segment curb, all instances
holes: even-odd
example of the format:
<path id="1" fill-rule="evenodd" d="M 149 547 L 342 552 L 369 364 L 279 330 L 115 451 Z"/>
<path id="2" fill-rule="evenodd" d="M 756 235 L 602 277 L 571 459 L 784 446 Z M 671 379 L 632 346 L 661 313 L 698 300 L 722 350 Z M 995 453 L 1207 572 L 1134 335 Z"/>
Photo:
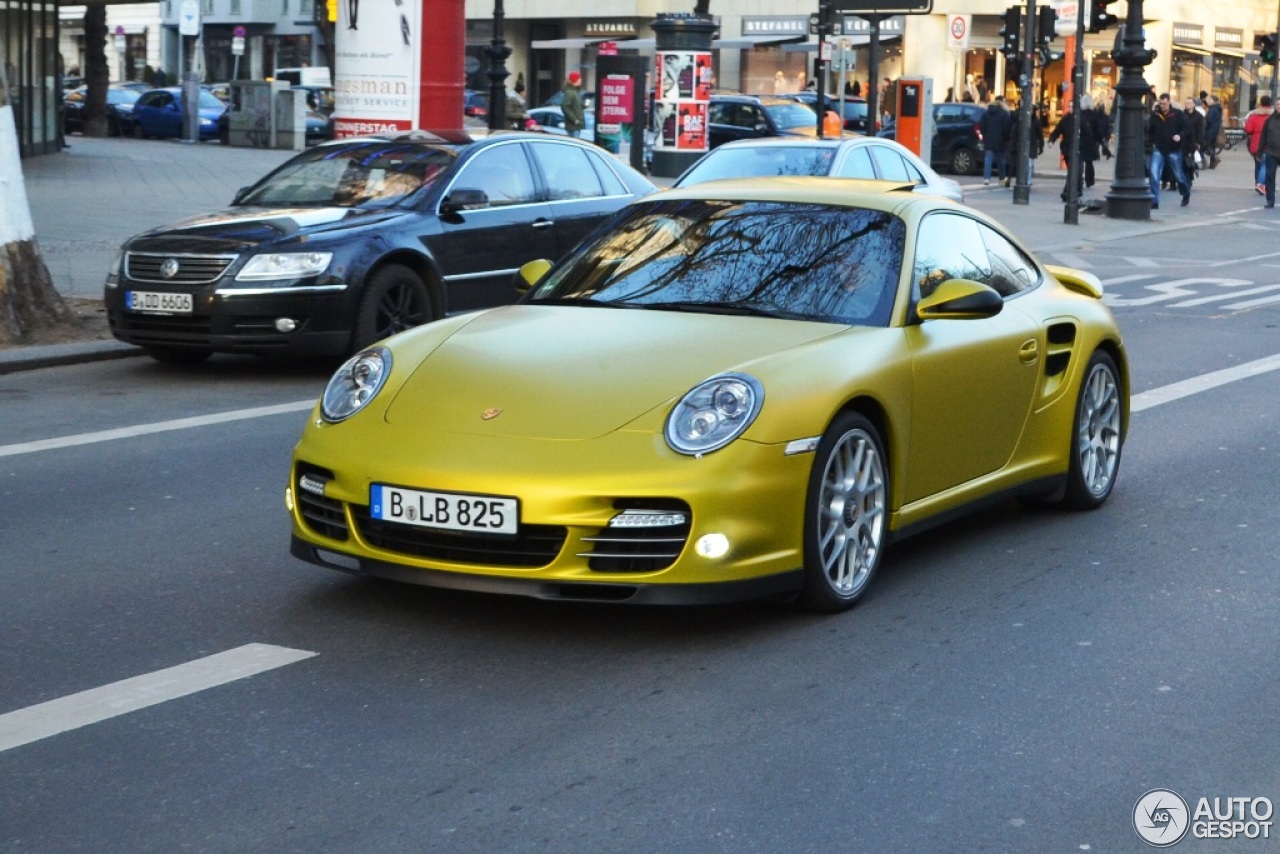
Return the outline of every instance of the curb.
<path id="1" fill-rule="evenodd" d="M 19 346 L 0 350 L 0 375 L 43 368 L 142 356 L 146 353 L 142 348 L 116 341 L 95 341 L 82 343 Z"/>

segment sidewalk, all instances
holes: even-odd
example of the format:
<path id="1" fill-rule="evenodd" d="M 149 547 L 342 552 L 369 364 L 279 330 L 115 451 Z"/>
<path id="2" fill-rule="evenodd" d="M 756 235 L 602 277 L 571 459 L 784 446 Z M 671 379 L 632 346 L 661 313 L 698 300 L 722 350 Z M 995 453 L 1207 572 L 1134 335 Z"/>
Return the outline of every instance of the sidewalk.
<path id="1" fill-rule="evenodd" d="M 137 233 L 193 215 L 227 206 L 236 192 L 291 157 L 295 152 L 238 148 L 219 145 L 125 139 L 96 139 L 72 136 L 65 151 L 22 162 L 38 242 L 56 287 L 64 296 L 100 299 L 104 277 L 121 243 Z M 1063 224 L 1064 205 L 1058 197 L 1066 181 L 1055 149 L 1049 149 L 1037 160 L 1029 205 L 1012 205 L 1012 190 L 995 183 L 983 187 L 981 176 L 959 177 L 969 204 L 1005 223 L 1037 253 L 1067 251 L 1084 244 L 1126 239 L 1149 233 L 1195 227 L 1222 220 L 1217 212 L 1262 205 L 1252 191 L 1251 157 L 1240 147 L 1224 154 L 1218 170 L 1202 170 L 1189 208 L 1179 208 L 1177 194 L 1166 194 L 1161 209 L 1148 221 L 1112 220 L 1099 213 L 1080 212 L 1078 225 Z M 116 342 L 95 342 L 0 349 L 0 374 L 48 365 L 138 354 L 139 349 Z M 1115 160 L 1098 162 L 1097 184 L 1084 198 L 1106 198 Z M 661 186 L 672 179 L 656 179 Z"/>

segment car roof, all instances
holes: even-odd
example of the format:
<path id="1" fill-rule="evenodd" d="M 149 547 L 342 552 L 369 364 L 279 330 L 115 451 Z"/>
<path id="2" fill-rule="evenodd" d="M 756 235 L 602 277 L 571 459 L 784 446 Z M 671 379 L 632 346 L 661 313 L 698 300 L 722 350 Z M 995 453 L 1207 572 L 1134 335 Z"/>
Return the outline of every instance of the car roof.
<path id="1" fill-rule="evenodd" d="M 896 212 L 911 204 L 923 201 L 930 204 L 952 205 L 945 200 L 914 194 L 914 182 L 803 176 L 795 177 L 734 178 L 709 181 L 682 188 L 669 189 L 644 198 L 652 201 L 713 199 L 728 201 L 769 201 L 818 204 L 849 207 L 861 207 Z"/>
<path id="2" fill-rule="evenodd" d="M 742 103 L 749 103 L 766 105 L 796 103 L 795 99 L 784 96 L 761 96 L 736 93 L 714 93 L 709 97 L 713 101 L 724 101 Z"/>

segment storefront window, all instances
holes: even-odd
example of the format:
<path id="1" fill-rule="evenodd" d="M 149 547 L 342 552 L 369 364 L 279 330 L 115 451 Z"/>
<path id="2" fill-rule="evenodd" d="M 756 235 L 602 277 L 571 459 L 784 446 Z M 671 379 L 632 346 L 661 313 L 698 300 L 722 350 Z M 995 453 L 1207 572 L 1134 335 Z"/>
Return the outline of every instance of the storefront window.
<path id="1" fill-rule="evenodd" d="M 1198 98 L 1201 91 L 1209 91 L 1213 85 L 1213 72 L 1209 64 L 1210 58 L 1204 54 L 1181 50 L 1175 47 L 1172 53 L 1170 88 L 1175 101 L 1190 97 Z"/>
<path id="2" fill-rule="evenodd" d="M 807 87 L 809 76 L 807 66 L 811 54 L 797 51 L 784 51 L 778 48 L 764 47 L 742 51 L 742 91 L 748 94 L 759 95 L 785 94 L 800 91 Z"/>

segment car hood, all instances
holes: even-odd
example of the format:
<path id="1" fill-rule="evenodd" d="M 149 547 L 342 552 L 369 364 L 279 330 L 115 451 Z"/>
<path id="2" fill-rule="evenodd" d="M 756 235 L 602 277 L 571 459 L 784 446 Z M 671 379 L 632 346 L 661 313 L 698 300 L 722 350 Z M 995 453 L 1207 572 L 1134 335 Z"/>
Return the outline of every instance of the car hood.
<path id="1" fill-rule="evenodd" d="M 377 225 L 405 215 L 404 211 L 375 210 L 371 211 L 342 207 L 277 208 L 273 207 L 237 207 L 221 211 L 197 215 L 137 236 L 129 241 L 126 248 L 133 251 L 234 251 L 276 241 L 321 235 L 328 231 L 359 226 Z"/>
<path id="2" fill-rule="evenodd" d="M 752 363 L 847 329 L 843 326 L 813 322 L 651 310 L 524 305 L 496 309 L 477 316 L 441 342 L 416 366 L 388 404 L 384 415 L 386 422 L 454 433 L 556 440 L 582 440 L 616 431 L 650 411 L 680 397 L 703 379 L 733 369 L 750 371 Z"/>

